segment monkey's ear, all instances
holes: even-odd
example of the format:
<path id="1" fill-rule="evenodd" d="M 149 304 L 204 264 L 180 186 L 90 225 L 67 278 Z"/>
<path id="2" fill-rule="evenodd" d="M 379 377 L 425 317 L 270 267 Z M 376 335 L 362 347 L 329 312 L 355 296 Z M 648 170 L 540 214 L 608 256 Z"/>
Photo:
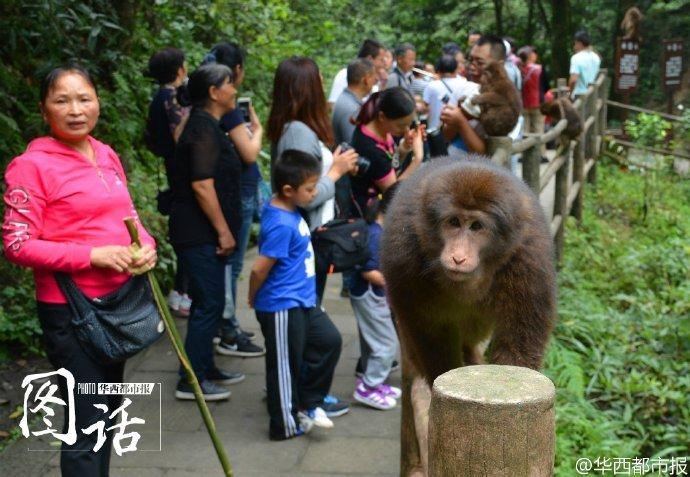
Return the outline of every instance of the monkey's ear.
<path id="1" fill-rule="evenodd" d="M 415 221 L 414 226 L 415 232 L 418 237 L 423 237 L 427 234 L 425 232 L 433 221 L 431 218 L 434 214 L 432 205 L 435 203 L 434 188 L 430 185 L 433 174 L 429 174 L 420 179 L 418 186 L 420 203 L 425 205 L 420 209 L 421 213 L 422 221 Z"/>

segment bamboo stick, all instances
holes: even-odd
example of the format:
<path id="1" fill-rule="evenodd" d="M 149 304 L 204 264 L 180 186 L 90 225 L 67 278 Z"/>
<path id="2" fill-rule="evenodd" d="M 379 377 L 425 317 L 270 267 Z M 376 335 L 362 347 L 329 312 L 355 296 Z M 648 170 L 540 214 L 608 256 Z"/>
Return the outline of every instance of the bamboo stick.
<path id="1" fill-rule="evenodd" d="M 164 323 L 173 347 L 187 375 L 188 382 L 192 387 L 195 398 L 210 437 L 214 446 L 225 476 L 229 477 L 233 476 L 231 464 L 216 430 L 215 424 L 204 398 L 200 386 L 184 348 L 182 340 L 173 318 L 168 308 L 163 294 L 152 270 L 149 270 L 146 274 L 152 289 L 156 304 Z M 141 242 L 134 218 L 130 217 L 123 219 L 133 242 L 137 247 L 141 247 Z"/>

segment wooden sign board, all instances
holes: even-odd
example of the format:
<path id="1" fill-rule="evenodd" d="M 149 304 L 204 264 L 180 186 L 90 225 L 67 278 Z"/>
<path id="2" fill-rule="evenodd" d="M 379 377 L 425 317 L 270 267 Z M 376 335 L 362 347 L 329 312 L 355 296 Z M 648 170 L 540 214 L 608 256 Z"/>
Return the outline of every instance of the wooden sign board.
<path id="1" fill-rule="evenodd" d="M 676 39 L 672 40 L 663 40 L 662 70 L 662 85 L 667 92 L 671 92 L 680 88 L 683 68 L 683 43 L 682 39 Z"/>
<path id="2" fill-rule="evenodd" d="M 615 65 L 615 90 L 620 93 L 629 93 L 635 90 L 638 84 L 639 68 L 639 60 L 640 46 L 639 41 L 635 40 L 618 38 L 617 45 Z"/>

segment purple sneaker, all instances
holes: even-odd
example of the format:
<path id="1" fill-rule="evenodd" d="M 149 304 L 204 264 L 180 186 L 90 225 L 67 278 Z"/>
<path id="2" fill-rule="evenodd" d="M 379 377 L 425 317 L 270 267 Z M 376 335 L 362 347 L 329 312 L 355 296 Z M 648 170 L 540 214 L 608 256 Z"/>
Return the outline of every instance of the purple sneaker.
<path id="1" fill-rule="evenodd" d="M 395 398 L 386 394 L 381 385 L 371 388 L 365 385 L 363 381 L 358 380 L 356 388 L 353 394 L 354 399 L 361 403 L 373 408 L 381 410 L 389 410 L 395 408 L 397 403 Z"/>
<path id="2" fill-rule="evenodd" d="M 402 394 L 402 392 L 400 388 L 388 385 L 389 384 L 381 383 L 380 387 L 384 393 L 388 396 L 390 396 L 397 400 L 401 398 Z"/>

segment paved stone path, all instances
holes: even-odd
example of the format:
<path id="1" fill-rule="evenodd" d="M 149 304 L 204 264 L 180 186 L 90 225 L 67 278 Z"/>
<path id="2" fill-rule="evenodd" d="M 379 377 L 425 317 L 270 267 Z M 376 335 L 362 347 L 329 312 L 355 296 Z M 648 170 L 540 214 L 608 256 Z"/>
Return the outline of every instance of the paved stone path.
<path id="1" fill-rule="evenodd" d="M 281 442 L 273 442 L 268 440 L 268 418 L 264 397 L 264 358 L 238 358 L 215 355 L 220 368 L 246 373 L 246 380 L 230 387 L 233 394 L 227 402 L 208 403 L 236 476 L 314 477 L 350 475 L 397 476 L 399 453 L 399 428 L 400 410 L 378 411 L 353 403 L 349 413 L 334 419 L 335 426 L 332 430 L 315 429 L 308 435 Z M 161 401 L 162 433 L 160 444 L 162 451 L 150 450 L 159 448 L 159 416 L 158 393 L 143 400 L 133 396 L 129 418 L 138 417 L 147 420 L 142 431 L 131 425 L 126 431 L 136 430 L 143 434 L 135 452 L 127 453 L 120 457 L 113 453 L 111 463 L 111 476 L 161 477 L 204 476 L 222 475 L 216 455 L 195 402 L 180 402 L 172 396 L 177 382 L 177 359 L 166 336 L 140 356 L 135 357 L 128 365 L 125 378 L 129 382 L 162 383 Z M 353 373 L 359 353 L 356 326 L 348 299 L 339 298 L 340 274 L 329 277 L 324 306 L 343 336 L 343 348 L 332 389 L 333 394 L 350 401 L 355 379 Z M 9 477 L 22 476 L 59 476 L 59 451 L 45 439 L 40 441 L 21 439 L 0 456 L 0 475 Z M 244 329 L 256 332 L 255 342 L 262 343 L 261 333 L 253 313 L 246 306 L 247 281 L 244 277 L 239 284 L 240 308 L 239 319 Z M 254 249 L 247 254 L 246 268 L 250 267 L 255 254 Z M 400 385 L 400 372 L 391 376 L 391 384 Z M 186 320 L 178 319 L 177 323 L 184 337 Z M 27 448 L 48 450 L 41 452 L 28 452 Z"/>

